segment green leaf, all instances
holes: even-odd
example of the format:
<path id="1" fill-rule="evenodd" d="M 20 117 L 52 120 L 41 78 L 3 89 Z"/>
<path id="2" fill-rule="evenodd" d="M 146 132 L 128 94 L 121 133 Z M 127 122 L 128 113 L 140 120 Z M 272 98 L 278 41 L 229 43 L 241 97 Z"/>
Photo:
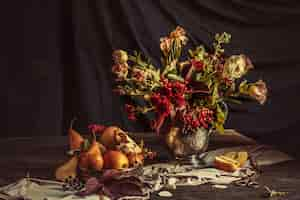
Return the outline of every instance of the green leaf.
<path id="1" fill-rule="evenodd" d="M 223 134 L 224 132 L 224 128 L 222 124 L 218 123 L 217 124 L 216 122 L 215 127 L 218 133 Z"/>
<path id="2" fill-rule="evenodd" d="M 221 123 L 224 123 L 227 116 L 226 116 L 224 111 L 222 109 L 218 103 L 217 105 L 217 111 L 216 109 L 217 113 L 217 121 Z"/>
<path id="3" fill-rule="evenodd" d="M 237 104 L 242 104 L 242 101 L 232 98 L 226 97 L 228 98 L 224 98 L 224 101 L 226 101 Z"/>
<path id="4" fill-rule="evenodd" d="M 216 83 L 215 82 L 212 94 L 212 105 L 215 105 L 219 97 L 218 90 L 218 85 L 220 84 Z"/>
<path id="5" fill-rule="evenodd" d="M 167 73 L 167 78 L 174 80 L 181 81 L 179 82 L 184 82 L 184 79 L 181 77 L 175 74 L 169 73 L 168 75 Z"/>
<path id="6" fill-rule="evenodd" d="M 81 145 L 81 149 L 84 151 L 88 151 L 88 149 L 89 149 L 91 144 L 90 143 L 88 139 L 84 139 L 84 140 Z"/>
<path id="7" fill-rule="evenodd" d="M 220 105 L 218 104 L 217 103 L 216 112 L 216 118 L 217 118 L 214 125 L 218 132 L 220 133 L 224 133 L 224 126 L 223 126 L 225 122 L 226 117 L 227 117 L 225 113 L 222 109 Z"/>

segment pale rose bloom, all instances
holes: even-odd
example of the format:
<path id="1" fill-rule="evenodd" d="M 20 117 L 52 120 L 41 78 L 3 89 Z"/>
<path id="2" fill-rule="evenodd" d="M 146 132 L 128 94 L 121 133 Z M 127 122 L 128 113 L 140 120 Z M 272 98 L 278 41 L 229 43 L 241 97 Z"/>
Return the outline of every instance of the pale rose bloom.
<path id="1" fill-rule="evenodd" d="M 247 71 L 253 67 L 249 59 L 244 55 L 234 55 L 230 57 L 225 61 L 223 72 L 223 76 L 231 80 L 240 78 L 247 73 Z"/>
<path id="2" fill-rule="evenodd" d="M 126 51 L 120 50 L 115 50 L 112 55 L 113 57 L 113 61 L 114 59 L 115 64 L 123 64 L 127 62 L 128 60 L 128 56 Z"/>
<path id="3" fill-rule="evenodd" d="M 264 104 L 267 98 L 267 93 L 268 91 L 265 82 L 261 80 L 260 80 L 255 83 L 250 85 L 248 89 L 248 95 L 253 98 L 257 100 L 260 104 Z"/>
<path id="4" fill-rule="evenodd" d="M 132 78 L 139 82 L 144 82 L 146 78 L 146 73 L 142 70 L 137 68 L 133 68 L 131 76 L 132 76 Z"/>

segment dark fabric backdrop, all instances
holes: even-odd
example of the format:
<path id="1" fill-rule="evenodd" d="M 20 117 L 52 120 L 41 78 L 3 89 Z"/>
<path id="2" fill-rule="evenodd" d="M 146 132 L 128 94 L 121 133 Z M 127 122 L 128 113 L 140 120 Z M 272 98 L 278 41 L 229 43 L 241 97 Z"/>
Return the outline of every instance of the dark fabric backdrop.
<path id="1" fill-rule="evenodd" d="M 153 62 L 158 66 L 160 57 L 159 48 L 159 38 L 165 35 L 178 25 L 184 27 L 189 33 L 191 47 L 201 43 L 209 46 L 215 33 L 225 31 L 232 34 L 232 43 L 226 47 L 228 54 L 244 53 L 251 57 L 257 69 L 249 74 L 249 79 L 263 78 L 268 83 L 270 94 L 268 102 L 262 107 L 255 104 L 248 104 L 232 108 L 227 125 L 228 128 L 235 128 L 248 135 L 284 147 L 288 147 L 295 152 L 300 144 L 298 126 L 300 122 L 299 114 L 300 64 L 299 48 L 300 44 L 300 1 L 274 0 L 265 2 L 261 1 L 231 0 L 227 1 L 217 0 L 154 0 L 79 0 L 67 1 L 58 0 L 44 1 L 30 0 L 28 1 L 7 1 L 1 5 L 0 64 L 3 70 L 2 78 L 4 91 L 8 90 L 8 101 L 1 104 L 7 115 L 4 119 L 0 137 L 59 135 L 65 133 L 71 119 L 75 116 L 79 118 L 76 128 L 85 133 L 88 123 L 116 124 L 133 131 L 145 130 L 145 126 L 133 124 L 127 121 L 119 98 L 112 93 L 111 58 L 111 51 L 117 48 L 141 50 L 144 54 L 152 58 Z"/>

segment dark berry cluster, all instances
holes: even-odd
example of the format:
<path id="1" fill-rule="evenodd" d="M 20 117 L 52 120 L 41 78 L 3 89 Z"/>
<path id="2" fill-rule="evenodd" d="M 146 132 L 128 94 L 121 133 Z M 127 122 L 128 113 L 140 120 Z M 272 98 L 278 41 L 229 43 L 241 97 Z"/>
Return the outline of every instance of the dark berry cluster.
<path id="1" fill-rule="evenodd" d="M 63 185 L 62 184 L 63 190 L 67 191 L 68 190 L 72 190 L 79 191 L 83 189 L 85 184 L 84 183 L 83 181 L 78 178 L 76 178 L 69 176 L 71 177 L 66 178 Z"/>

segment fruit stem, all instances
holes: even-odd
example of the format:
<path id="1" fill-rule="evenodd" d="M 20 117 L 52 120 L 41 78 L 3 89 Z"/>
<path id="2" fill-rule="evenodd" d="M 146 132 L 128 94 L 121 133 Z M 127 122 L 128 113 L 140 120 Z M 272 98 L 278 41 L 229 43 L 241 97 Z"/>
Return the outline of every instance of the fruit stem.
<path id="1" fill-rule="evenodd" d="M 92 131 L 92 133 L 94 141 L 96 141 L 96 136 L 94 131 Z"/>
<path id="2" fill-rule="evenodd" d="M 75 117 L 71 120 L 70 125 L 70 129 L 73 129 L 74 122 L 78 119 Z"/>

